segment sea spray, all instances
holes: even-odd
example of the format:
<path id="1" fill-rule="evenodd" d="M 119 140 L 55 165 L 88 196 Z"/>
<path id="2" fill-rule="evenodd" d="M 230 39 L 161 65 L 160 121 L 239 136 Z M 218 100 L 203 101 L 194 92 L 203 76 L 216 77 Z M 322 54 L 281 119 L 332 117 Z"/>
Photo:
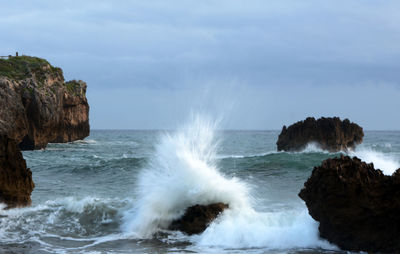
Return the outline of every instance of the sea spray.
<path id="1" fill-rule="evenodd" d="M 250 210 L 244 210 L 238 211 L 228 210 L 214 223 L 209 226 L 203 234 L 191 238 L 200 246 L 210 246 L 226 248 L 258 248 L 279 249 L 302 248 L 315 248 L 334 249 L 336 248 L 318 237 L 318 223 L 309 216 L 307 209 L 305 207 L 298 209 L 293 209 L 270 212 L 257 212 Z"/>
<path id="2" fill-rule="evenodd" d="M 396 170 L 400 168 L 400 161 L 396 157 L 389 154 L 390 153 L 385 153 L 376 150 L 370 147 L 360 146 L 354 150 L 346 152 L 342 151 L 341 153 L 343 153 L 352 157 L 356 156 L 363 161 L 374 164 L 375 169 L 379 169 L 386 175 L 392 175 Z M 334 154 L 338 153 L 331 153 L 327 151 L 322 149 L 315 143 L 310 143 L 299 153 L 317 153 Z"/>
<path id="3" fill-rule="evenodd" d="M 205 205 L 217 202 L 229 203 L 229 209 L 225 210 L 202 234 L 193 236 L 185 236 L 196 246 L 210 246 L 226 248 L 245 248 L 260 247 L 284 249 L 298 247 L 319 247 L 332 249 L 333 247 L 318 237 L 318 224 L 308 214 L 305 206 L 301 203 L 301 207 L 294 207 L 277 211 L 259 212 L 253 208 L 254 201 L 251 196 L 248 185 L 236 178 L 229 178 L 223 175 L 216 166 L 218 141 L 215 137 L 215 124 L 211 121 L 201 117 L 194 117 L 193 121 L 177 132 L 163 135 L 155 150 L 155 155 L 149 164 L 139 175 L 136 192 L 137 197 L 136 206 L 125 214 L 123 227 L 124 233 L 129 233 L 135 238 L 150 238 L 158 231 L 167 228 L 171 221 L 180 217 L 187 207 L 197 204 Z M 179 240 L 183 235 L 178 234 Z M 268 193 L 262 195 L 267 197 Z M 170 235 L 169 240 L 174 235 Z"/>
<path id="4" fill-rule="evenodd" d="M 236 178 L 228 178 L 222 175 L 216 166 L 216 155 L 218 144 L 215 134 L 216 123 L 204 117 L 194 116 L 191 122 L 179 131 L 172 134 L 164 134 L 155 149 L 155 154 L 148 167 L 142 170 L 138 177 L 136 192 L 138 199 L 134 208 L 125 213 L 123 230 L 141 238 L 151 237 L 158 230 L 167 228 L 172 221 L 183 215 L 185 209 L 196 204 L 205 205 L 218 202 L 228 203 L 231 210 L 235 210 L 250 206 L 249 191 L 247 185 Z"/>
<path id="5" fill-rule="evenodd" d="M 368 163 L 373 163 L 375 169 L 379 169 L 386 175 L 392 175 L 396 170 L 400 168 L 400 161 L 395 158 L 396 157 L 389 155 L 391 154 L 385 154 L 381 152 L 373 150 L 374 149 L 367 148 L 363 147 L 365 148 L 360 148 L 353 152 L 348 153 L 351 156 L 356 156 L 362 160 Z"/>

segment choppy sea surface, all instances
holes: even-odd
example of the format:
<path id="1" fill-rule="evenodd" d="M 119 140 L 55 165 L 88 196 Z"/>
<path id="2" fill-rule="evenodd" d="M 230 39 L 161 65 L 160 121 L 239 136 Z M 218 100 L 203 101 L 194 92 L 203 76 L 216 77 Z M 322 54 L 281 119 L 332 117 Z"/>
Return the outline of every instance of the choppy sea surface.
<path id="1" fill-rule="evenodd" d="M 212 123 L 198 119 L 176 131 L 92 130 L 90 136 L 84 140 L 65 144 L 49 144 L 45 150 L 25 151 L 23 155 L 32 171 L 35 184 L 31 207 L 6 210 L 0 210 L 0 253 L 343 253 L 338 248 L 318 237 L 318 223 L 311 218 L 304 203 L 297 195 L 315 166 L 319 165 L 324 159 L 341 155 L 338 153 L 327 153 L 310 144 L 304 151 L 293 153 L 275 151 L 279 131 L 216 131 Z M 366 131 L 364 141 L 351 155 L 357 156 L 390 174 L 400 167 L 400 131 Z M 181 233 L 164 230 L 170 221 L 180 216 L 186 207 L 196 204 L 205 204 L 219 201 L 229 203 L 230 207 L 200 235 L 188 236 Z"/>

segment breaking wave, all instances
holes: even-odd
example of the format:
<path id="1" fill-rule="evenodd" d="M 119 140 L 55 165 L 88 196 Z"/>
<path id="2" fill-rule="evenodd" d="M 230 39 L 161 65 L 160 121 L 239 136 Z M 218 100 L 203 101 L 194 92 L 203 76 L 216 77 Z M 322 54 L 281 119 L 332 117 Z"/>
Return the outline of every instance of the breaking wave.
<path id="1" fill-rule="evenodd" d="M 211 121 L 200 117 L 194 117 L 193 121 L 176 133 L 163 135 L 156 148 L 155 155 L 149 166 L 140 173 L 135 194 L 138 199 L 135 206 L 124 214 L 122 226 L 124 233 L 129 233 L 135 238 L 151 238 L 156 232 L 167 228 L 171 221 L 180 217 L 187 207 L 197 204 L 205 205 L 217 202 L 223 202 L 229 204 L 229 209 L 225 210 L 201 235 L 189 237 L 191 241 L 200 246 L 216 246 L 232 248 L 260 247 L 275 248 L 312 247 L 335 248 L 318 238 L 318 225 L 308 214 L 304 205 L 290 209 L 283 209 L 276 211 L 257 211 L 252 207 L 256 200 L 250 195 L 251 191 L 246 183 L 234 177 L 228 177 L 221 173 L 216 163 L 218 146 L 218 140 L 215 136 L 216 125 Z"/>

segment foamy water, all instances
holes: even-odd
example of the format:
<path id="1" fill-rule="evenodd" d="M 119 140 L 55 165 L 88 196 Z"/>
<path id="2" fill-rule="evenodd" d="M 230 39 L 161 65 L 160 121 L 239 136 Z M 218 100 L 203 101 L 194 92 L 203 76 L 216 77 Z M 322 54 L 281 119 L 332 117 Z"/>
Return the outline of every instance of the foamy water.
<path id="1" fill-rule="evenodd" d="M 32 196 L 33 202 L 32 207 L 0 211 L 0 238 L 3 250 L 18 253 L 152 253 L 156 252 L 273 253 L 331 253 L 339 250 L 318 237 L 318 224 L 308 214 L 307 208 L 297 195 L 313 168 L 325 159 L 340 155 L 325 152 L 312 145 L 302 152 L 295 153 L 277 152 L 275 143 L 279 132 L 273 131 L 259 132 L 226 132 L 216 131 L 215 123 L 205 118 L 196 117 L 178 131 L 170 132 L 142 131 L 93 131 L 89 142 L 74 142 L 66 144 L 51 144 L 47 150 L 24 152 L 28 165 L 32 169 L 36 187 Z M 389 174 L 399 167 L 400 151 L 400 132 L 367 132 L 364 143 L 349 155 L 359 157 Z M 231 205 L 202 234 L 191 236 L 165 230 L 172 220 L 182 215 L 186 207 L 196 204 L 209 204 L 222 201 Z"/>
<path id="2" fill-rule="evenodd" d="M 311 219 L 304 207 L 296 210 L 273 212 L 257 212 L 254 208 L 249 190 L 245 182 L 237 178 L 224 176 L 218 168 L 216 158 L 218 147 L 218 141 L 215 137 L 215 125 L 211 122 L 198 117 L 188 125 L 184 126 L 182 131 L 172 134 L 165 134 L 156 148 L 155 155 L 148 168 L 142 170 L 139 176 L 136 192 L 138 197 L 137 205 L 125 215 L 124 232 L 131 232 L 134 237 L 141 238 L 151 237 L 161 229 L 166 229 L 171 222 L 183 215 L 186 208 L 197 204 L 206 205 L 218 202 L 226 203 L 230 207 L 200 236 L 190 238 L 196 244 L 204 246 L 214 246 L 236 248 L 247 248 L 258 247 L 276 248 L 315 247 L 334 248 L 318 237 L 317 223 Z"/>

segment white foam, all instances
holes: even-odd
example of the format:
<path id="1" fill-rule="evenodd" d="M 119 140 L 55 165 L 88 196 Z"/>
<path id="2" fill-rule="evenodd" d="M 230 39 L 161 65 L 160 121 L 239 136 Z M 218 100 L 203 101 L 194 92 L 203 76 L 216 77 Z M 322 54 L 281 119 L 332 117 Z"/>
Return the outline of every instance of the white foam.
<path id="1" fill-rule="evenodd" d="M 326 241 L 320 239 L 318 235 L 318 223 L 309 216 L 306 208 L 299 210 L 290 210 L 278 212 L 268 212 L 258 213 L 250 209 L 245 209 L 240 211 L 228 210 L 217 220 L 209 226 L 203 234 L 193 237 L 199 246 L 213 246 L 233 248 L 262 248 L 275 249 L 306 248 L 313 248 L 317 247 L 327 249 L 336 249 Z"/>
<path id="2" fill-rule="evenodd" d="M 355 156 L 368 163 L 373 163 L 375 169 L 380 169 L 386 175 L 392 175 L 396 170 L 400 168 L 400 161 L 396 158 L 390 154 L 386 154 L 366 148 L 361 147 L 356 150 L 357 151 L 351 152 L 348 154 L 351 156 Z"/>
<path id="3" fill-rule="evenodd" d="M 306 145 L 306 147 L 299 153 L 324 153 L 328 154 L 329 152 L 329 151 L 322 149 L 318 143 L 314 142 L 311 142 Z"/>
<path id="4" fill-rule="evenodd" d="M 257 157 L 261 157 L 273 154 L 277 154 L 281 152 L 275 151 L 271 151 L 269 152 L 254 154 L 241 155 L 233 154 L 220 154 L 215 157 L 218 159 L 229 159 L 229 158 L 233 159 L 248 158 Z"/>
<path id="5" fill-rule="evenodd" d="M 156 148 L 155 156 L 148 168 L 143 170 L 139 175 L 136 192 L 138 197 L 137 206 L 125 214 L 124 231 L 132 232 L 143 238 L 150 237 L 161 228 L 166 228 L 172 220 L 179 218 L 187 207 L 197 204 L 205 205 L 217 202 L 228 203 L 232 209 L 249 206 L 248 189 L 246 185 L 235 178 L 226 178 L 220 173 L 215 164 L 217 144 L 214 138 L 215 123 L 198 117 L 194 117 L 192 124 L 186 126 L 180 131 L 173 134 L 165 134 Z"/>
<path id="6" fill-rule="evenodd" d="M 136 193 L 138 197 L 137 206 L 125 213 L 124 217 L 123 232 L 129 234 L 135 238 L 144 238 L 151 237 L 155 232 L 167 227 L 172 220 L 181 216 L 187 207 L 197 204 L 208 204 L 216 202 L 228 203 L 229 207 L 202 234 L 189 237 L 190 241 L 202 248 L 206 246 L 217 246 L 231 248 L 244 248 L 259 247 L 275 249 L 287 249 L 299 247 L 316 247 L 333 249 L 333 247 L 318 237 L 318 224 L 308 214 L 305 206 L 275 212 L 258 212 L 253 209 L 252 200 L 247 185 L 235 178 L 229 178 L 222 175 L 215 164 L 217 143 L 214 137 L 214 124 L 197 116 L 192 124 L 188 125 L 181 131 L 171 135 L 165 134 L 156 148 L 155 158 L 149 166 L 140 173 Z M 180 234 L 175 234 L 178 240 L 188 236 Z"/>

